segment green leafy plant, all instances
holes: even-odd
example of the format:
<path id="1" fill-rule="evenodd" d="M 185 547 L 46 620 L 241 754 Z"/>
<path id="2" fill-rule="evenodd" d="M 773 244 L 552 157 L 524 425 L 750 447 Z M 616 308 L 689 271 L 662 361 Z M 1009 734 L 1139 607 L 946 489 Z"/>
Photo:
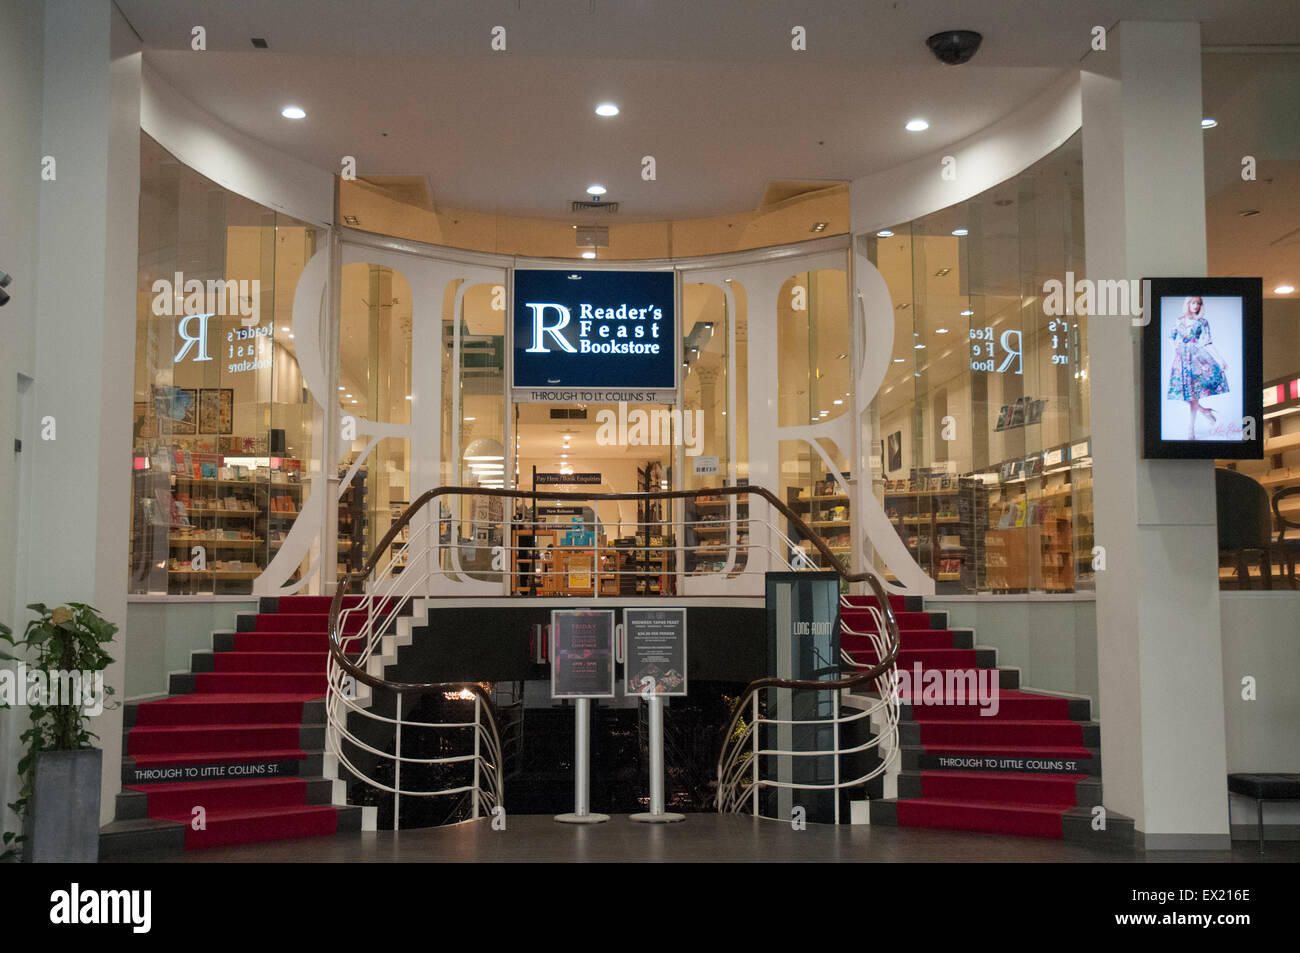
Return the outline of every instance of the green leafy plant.
<path id="1" fill-rule="evenodd" d="M 15 642 L 10 628 L 0 623 L 0 640 L 28 648 L 28 668 L 49 674 L 58 672 L 91 675 L 101 672 L 115 660 L 105 651 L 105 645 L 113 641 L 117 626 L 103 618 L 93 607 L 82 603 L 72 603 L 52 609 L 40 603 L 27 606 L 38 616 L 28 622 L 23 638 Z M 8 806 L 21 817 L 25 815 L 33 789 L 37 755 L 46 752 L 91 749 L 98 735 L 89 730 L 89 716 L 85 710 L 85 698 L 57 698 L 57 704 L 49 704 L 49 697 L 29 699 L 26 685 L 17 685 L 18 701 L 27 703 L 30 715 L 30 727 L 19 737 L 26 750 L 16 766 L 21 781 L 19 798 Z M 0 845 L 0 860 L 13 859 L 23 839 L 21 834 L 6 832 Z M 14 656 L 0 650 L 0 659 L 17 660 Z M 105 699 L 115 691 L 105 685 L 103 693 Z"/>

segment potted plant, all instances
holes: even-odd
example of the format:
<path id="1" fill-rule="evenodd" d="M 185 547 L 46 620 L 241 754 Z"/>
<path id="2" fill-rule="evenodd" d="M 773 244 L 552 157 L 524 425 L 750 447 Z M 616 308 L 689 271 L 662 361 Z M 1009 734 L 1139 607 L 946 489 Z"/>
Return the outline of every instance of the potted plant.
<path id="1" fill-rule="evenodd" d="M 38 617 L 28 622 L 23 638 L 15 642 L 8 627 L 0 628 L 0 638 L 29 650 L 29 660 L 18 668 L 13 701 L 29 708 L 30 726 L 19 738 L 26 748 L 16 767 L 20 778 L 19 799 L 8 806 L 23 818 L 23 835 L 5 833 L 1 857 L 10 857 L 21 847 L 23 860 L 41 862 L 95 862 L 98 858 L 99 818 L 103 752 L 93 747 L 89 719 L 101 713 L 114 689 L 104 686 L 103 671 L 113 660 L 103 647 L 112 640 L 118 628 L 85 603 L 72 603 L 52 609 L 40 603 L 28 606 Z M 14 656 L 0 653 L 5 659 L 16 660 Z"/>

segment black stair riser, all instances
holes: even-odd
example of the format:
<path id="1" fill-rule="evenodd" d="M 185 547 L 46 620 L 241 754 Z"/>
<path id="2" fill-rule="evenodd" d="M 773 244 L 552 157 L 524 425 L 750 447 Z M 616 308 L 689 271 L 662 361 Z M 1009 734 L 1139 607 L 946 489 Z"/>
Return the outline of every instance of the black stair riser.
<path id="1" fill-rule="evenodd" d="M 901 746 L 901 768 L 908 771 L 931 770 L 984 771 L 1017 771 L 1025 773 L 1072 773 L 1101 777 L 1101 766 L 1099 754 L 1095 749 L 1091 752 L 1094 757 L 1087 759 L 1054 759 L 1066 762 L 1073 761 L 1073 766 L 1069 768 L 1056 767 L 1046 768 L 1013 767 L 995 765 L 984 767 L 969 764 L 955 765 L 943 765 L 939 759 L 953 757 L 942 753 L 927 753 L 919 747 Z M 1044 759 L 1022 759 L 1027 761 Z"/>
<path id="2" fill-rule="evenodd" d="M 900 719 L 899 728 L 900 744 L 906 746 L 918 746 L 922 744 L 922 727 L 926 722 L 914 720 L 911 716 L 912 705 L 908 705 L 908 720 Z M 1080 725 L 1082 738 L 1080 745 L 1085 748 L 1094 749 L 1100 746 L 1100 727 L 1094 723 Z M 996 719 L 971 719 L 974 724 L 986 723 L 993 725 L 997 724 Z"/>
<path id="3" fill-rule="evenodd" d="M 1090 808 L 1095 805 L 1102 803 L 1102 786 L 1098 778 L 1089 778 L 1075 783 L 1075 797 L 1076 805 Z M 899 774 L 897 780 L 897 796 L 899 800 L 924 797 L 921 772 L 904 771 Z"/>
<path id="4" fill-rule="evenodd" d="M 184 766 L 188 769 L 197 769 L 197 773 L 183 769 L 178 771 L 170 767 L 137 769 L 133 758 L 124 758 L 122 768 L 122 785 L 158 784 L 207 781 L 260 779 L 278 777 L 305 777 L 320 776 L 323 765 L 323 757 L 321 752 L 308 752 L 306 759 L 269 761 L 224 762 L 215 760 L 201 764 Z M 208 769 L 219 769 L 219 773 L 204 773 Z"/>

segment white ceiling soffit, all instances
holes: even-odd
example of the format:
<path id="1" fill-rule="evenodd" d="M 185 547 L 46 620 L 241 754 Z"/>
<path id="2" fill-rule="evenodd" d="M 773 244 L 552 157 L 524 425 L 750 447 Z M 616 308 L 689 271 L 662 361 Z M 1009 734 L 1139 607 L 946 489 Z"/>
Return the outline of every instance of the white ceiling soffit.
<path id="1" fill-rule="evenodd" d="M 143 39 L 146 59 L 179 92 L 235 129 L 321 170 L 337 173 L 343 156 L 355 156 L 360 176 L 423 176 L 441 206 L 569 220 L 568 203 L 599 182 L 620 205 L 619 222 L 673 219 L 749 211 L 767 183 L 785 179 L 847 181 L 886 170 L 962 141 L 1017 110 L 1078 64 L 1088 50 L 1093 27 L 1127 19 L 1200 19 L 1205 44 L 1300 42 L 1300 3 L 1233 0 L 1012 0 L 977 5 L 961 0 L 828 0 L 796 7 L 786 2 L 666 0 L 368 0 L 225 0 L 119 0 L 119 6 Z M 978 30 L 986 40 L 972 63 L 954 68 L 936 62 L 924 45 L 926 35 L 952 27 Z M 616 101 L 623 113 L 612 120 L 594 116 L 595 104 Z M 932 123 L 925 134 L 908 134 L 902 124 L 920 114 Z M 291 122 L 278 114 L 290 102 L 305 108 L 307 119 Z M 205 28 L 206 52 L 191 50 L 194 26 Z M 492 50 L 492 29 L 506 28 L 506 51 Z M 806 51 L 792 50 L 792 28 L 806 29 Z M 642 179 L 642 158 L 655 156 L 656 179 Z M 266 38 L 269 50 L 253 50 L 252 37 Z"/>

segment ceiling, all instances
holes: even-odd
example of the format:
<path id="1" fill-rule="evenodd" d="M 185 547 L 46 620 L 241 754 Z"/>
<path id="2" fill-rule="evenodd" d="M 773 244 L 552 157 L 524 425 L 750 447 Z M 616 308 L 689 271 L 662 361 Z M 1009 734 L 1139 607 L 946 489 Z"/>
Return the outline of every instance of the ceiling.
<path id="1" fill-rule="evenodd" d="M 193 0 L 117 0 L 144 42 L 147 62 L 190 99 L 242 132 L 323 169 L 338 171 L 342 155 L 356 156 L 359 176 L 424 175 L 437 206 L 561 219 L 590 183 L 606 185 L 623 221 L 692 218 L 754 209 L 772 181 L 835 182 L 854 178 L 916 158 L 964 138 L 1013 111 L 1086 55 L 1092 26 L 1128 18 L 1201 20 L 1207 45 L 1300 41 L 1300 5 L 1249 0 L 1020 0 L 976 5 L 958 0 L 830 0 L 801 6 L 781 0 L 475 0 L 372 0 L 364 5 L 346 0 L 229 0 L 219 5 Z M 923 45 L 928 34 L 953 27 L 983 32 L 985 45 L 971 64 L 953 68 L 938 63 Z M 594 106 L 605 99 L 619 103 L 623 114 L 610 120 L 594 116 Z M 903 122 L 920 114 L 932 123 L 925 134 L 906 133 Z M 278 111 L 291 101 L 307 110 L 305 121 L 285 120 Z M 791 50 L 793 25 L 807 28 L 807 51 Z M 490 49 L 491 29 L 506 27 L 506 52 Z M 206 52 L 189 49 L 195 24 L 206 29 Z M 642 157 L 655 156 L 656 180 L 642 180 Z M 269 50 L 253 50 L 251 37 L 266 38 Z"/>

